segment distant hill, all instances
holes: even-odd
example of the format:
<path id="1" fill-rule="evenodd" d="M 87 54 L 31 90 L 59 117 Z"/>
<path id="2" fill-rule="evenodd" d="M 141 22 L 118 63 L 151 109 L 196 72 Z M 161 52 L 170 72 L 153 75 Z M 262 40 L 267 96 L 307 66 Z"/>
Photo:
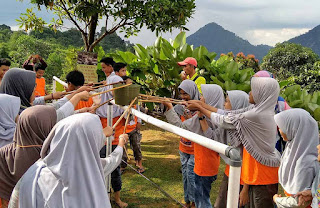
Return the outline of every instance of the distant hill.
<path id="1" fill-rule="evenodd" d="M 312 50 L 320 56 L 320 25 L 317 26 L 306 33 L 296 37 L 289 40 L 287 41 L 290 42 L 300 44 L 303 46 L 311 48 Z"/>
<path id="2" fill-rule="evenodd" d="M 249 54 L 253 54 L 261 62 L 262 59 L 268 52 L 272 47 L 267 45 L 259 45 L 255 46 L 249 43 L 248 41 L 241 38 L 234 33 L 224 29 L 224 28 L 219 25 L 215 23 L 209 23 L 203 27 L 193 34 L 187 37 L 187 43 L 193 45 L 197 47 L 201 45 L 205 46 L 209 51 L 216 52 L 218 56 L 222 53 L 227 53 L 232 51 L 235 56 L 238 52 L 242 52 L 246 55 Z"/>

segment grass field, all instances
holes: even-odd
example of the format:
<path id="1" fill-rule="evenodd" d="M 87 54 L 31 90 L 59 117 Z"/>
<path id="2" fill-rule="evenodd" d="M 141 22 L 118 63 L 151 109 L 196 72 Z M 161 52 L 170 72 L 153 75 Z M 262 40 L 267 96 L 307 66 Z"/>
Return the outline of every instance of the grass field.
<path id="1" fill-rule="evenodd" d="M 180 167 L 180 162 L 178 150 L 179 142 L 179 136 L 162 130 L 153 126 L 146 124 L 142 129 L 141 133 L 143 135 L 141 144 L 142 146 L 143 160 L 143 164 L 146 169 L 145 175 L 156 183 L 168 193 L 179 201 L 183 203 L 183 196 L 182 175 L 179 171 Z M 128 166 L 122 177 L 123 183 L 121 194 L 122 200 L 128 203 L 130 207 L 134 208 L 141 207 L 141 208 L 180 207 L 171 199 L 165 196 L 149 182 L 131 169 Z M 225 165 L 221 163 L 218 179 L 212 184 L 211 201 L 214 203 L 219 190 L 220 182 L 224 171 Z M 133 153 L 129 147 L 128 152 L 131 159 L 128 163 L 134 165 Z"/>

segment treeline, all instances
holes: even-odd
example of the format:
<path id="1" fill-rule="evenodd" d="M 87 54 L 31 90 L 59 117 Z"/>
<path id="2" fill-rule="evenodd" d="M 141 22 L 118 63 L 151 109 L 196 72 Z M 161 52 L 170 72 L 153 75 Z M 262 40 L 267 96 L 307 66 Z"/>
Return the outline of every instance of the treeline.
<path id="1" fill-rule="evenodd" d="M 44 28 L 43 32 L 33 31 L 27 33 L 23 31 L 12 31 L 10 27 L 6 25 L 0 25 L 0 57 L 9 59 L 12 63 L 12 67 L 21 67 L 24 61 L 32 54 L 39 54 L 44 58 L 48 65 L 46 71 L 45 78 L 50 82 L 53 75 L 62 76 L 75 68 L 77 51 L 83 51 L 83 46 L 84 44 L 80 32 L 76 29 L 71 29 L 64 31 L 54 31 L 48 28 Z M 129 42 L 122 39 L 115 33 L 107 36 L 98 44 L 95 50 L 99 53 L 99 57 L 111 52 L 118 50 L 125 51 L 133 51 L 133 45 Z M 103 27 L 97 35 L 105 30 Z"/>

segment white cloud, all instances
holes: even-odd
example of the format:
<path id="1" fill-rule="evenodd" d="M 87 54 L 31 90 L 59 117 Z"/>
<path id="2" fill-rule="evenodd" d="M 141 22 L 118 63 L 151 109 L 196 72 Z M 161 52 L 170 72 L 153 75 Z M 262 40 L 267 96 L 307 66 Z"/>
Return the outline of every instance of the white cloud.
<path id="1" fill-rule="evenodd" d="M 309 28 L 303 28 L 299 29 L 293 28 L 284 28 L 282 29 L 275 29 L 261 30 L 263 29 L 253 30 L 247 31 L 244 38 L 250 39 L 252 44 L 258 45 L 259 44 L 265 44 L 273 46 L 277 43 L 285 41 L 297 36 L 305 33 L 309 31 L 311 29 Z"/>

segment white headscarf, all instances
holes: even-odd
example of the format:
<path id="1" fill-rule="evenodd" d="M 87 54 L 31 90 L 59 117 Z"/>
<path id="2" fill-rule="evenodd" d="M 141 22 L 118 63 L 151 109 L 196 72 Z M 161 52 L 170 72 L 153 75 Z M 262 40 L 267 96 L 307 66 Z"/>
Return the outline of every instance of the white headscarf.
<path id="1" fill-rule="evenodd" d="M 274 106 L 276 105 L 280 89 L 278 82 L 272 78 L 258 77 L 253 77 L 251 80 L 251 87 L 253 98 L 255 102 L 254 108 L 243 113 L 237 114 L 229 113 L 228 115 L 236 129 L 230 134 L 232 146 L 238 146 L 242 144 L 251 156 L 261 164 L 271 167 L 279 167 L 280 163 L 280 153 L 275 149 L 277 128 L 273 117 L 274 115 Z"/>
<path id="2" fill-rule="evenodd" d="M 222 88 L 218 85 L 214 84 L 202 84 L 201 87 L 203 96 L 205 99 L 206 104 L 213 106 L 219 109 L 222 109 L 224 105 L 225 99 L 224 101 L 224 96 Z"/>
<path id="3" fill-rule="evenodd" d="M 275 121 L 280 129 L 287 135 L 288 141 L 281 159 L 281 164 L 279 170 L 279 181 L 285 191 L 291 194 L 295 194 L 306 189 L 310 189 L 315 176 L 319 170 L 317 158 L 318 155 L 317 150 L 317 146 L 319 143 L 319 139 L 318 124 L 306 110 L 296 108 L 298 109 L 290 109 L 282 112 L 274 116 Z"/>
<path id="4" fill-rule="evenodd" d="M 182 81 L 178 88 L 183 90 L 184 91 L 189 95 L 191 100 L 199 100 L 200 98 L 200 93 L 197 87 L 197 86 L 194 81 L 190 80 L 186 80 Z M 185 106 L 178 104 L 179 105 L 175 105 L 174 109 L 178 115 L 182 116 L 183 115 L 185 110 Z"/>
<path id="5" fill-rule="evenodd" d="M 10 95 L 4 94 L 0 94 L 0 147 L 2 147 L 12 142 L 13 141 L 13 137 L 16 126 L 15 119 L 19 113 L 21 102 L 20 103 L 20 98 Z"/>
<path id="6" fill-rule="evenodd" d="M 111 207 L 108 197 L 107 191 L 105 187 L 105 181 L 103 169 L 99 155 L 100 150 L 104 144 L 105 138 L 99 117 L 88 113 L 84 113 L 71 116 L 60 121 L 54 128 L 48 137 L 43 146 L 41 153 L 44 169 L 38 169 L 36 176 L 32 178 L 36 181 L 48 181 L 46 185 L 36 189 L 34 184 L 32 192 L 36 199 L 32 201 L 43 200 L 47 207 L 57 207 L 58 203 L 60 207 Z M 31 198 L 21 196 L 23 190 L 26 190 L 21 182 L 20 200 L 20 204 L 30 204 Z M 55 175 L 48 180 L 47 175 L 51 175 Z M 42 193 L 34 193 L 40 190 Z"/>
<path id="7" fill-rule="evenodd" d="M 202 84 L 201 87 L 204 99 L 205 99 L 205 103 L 214 107 L 218 108 L 222 108 L 224 103 L 224 97 L 222 88 L 218 85 L 214 84 Z M 203 135 L 203 132 L 201 128 L 199 120 L 197 115 L 196 115 L 191 118 L 184 121 L 184 124 L 190 131 Z M 206 118 L 209 126 L 212 127 L 211 121 L 210 118 Z M 220 138 L 220 134 L 216 136 Z M 221 141 L 218 138 L 217 141 Z"/>
<path id="8" fill-rule="evenodd" d="M 230 91 L 227 91 L 227 93 L 229 97 L 231 104 L 232 110 L 235 110 L 245 108 L 249 106 L 249 96 L 246 92 L 239 90 L 234 90 Z"/>

